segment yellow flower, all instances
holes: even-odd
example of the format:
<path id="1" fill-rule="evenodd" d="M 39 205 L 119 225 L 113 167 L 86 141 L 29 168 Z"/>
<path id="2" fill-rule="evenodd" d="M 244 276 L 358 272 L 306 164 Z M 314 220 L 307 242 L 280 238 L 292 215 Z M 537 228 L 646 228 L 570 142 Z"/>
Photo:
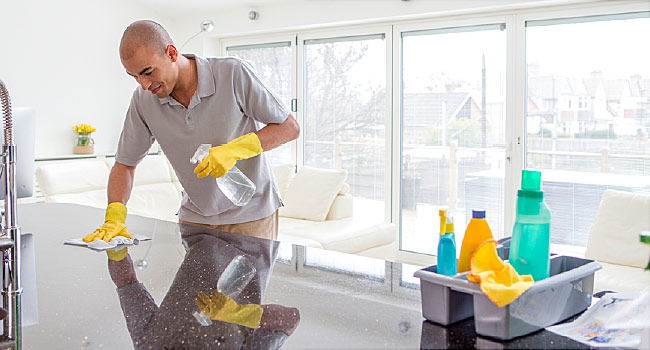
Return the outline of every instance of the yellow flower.
<path id="1" fill-rule="evenodd" d="M 83 123 L 78 125 L 73 126 L 73 129 L 76 133 L 81 134 L 89 134 L 95 132 L 97 129 L 87 124 Z"/>

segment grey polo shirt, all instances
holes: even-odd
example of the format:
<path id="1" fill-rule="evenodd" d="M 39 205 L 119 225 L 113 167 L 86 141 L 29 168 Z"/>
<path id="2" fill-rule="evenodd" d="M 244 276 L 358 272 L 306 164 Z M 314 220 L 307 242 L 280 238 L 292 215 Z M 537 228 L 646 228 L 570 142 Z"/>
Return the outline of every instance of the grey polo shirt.
<path id="1" fill-rule="evenodd" d="M 118 145 L 116 161 L 128 166 L 135 166 L 144 158 L 154 140 L 157 140 L 170 162 L 184 189 L 184 194 L 179 213 L 180 220 L 215 225 L 242 223 L 268 217 L 281 206 L 281 199 L 265 154 L 237 162 L 236 166 L 256 184 L 256 193 L 247 205 L 239 207 L 231 203 L 219 189 L 214 178 L 209 176 L 199 180 L 193 172 L 195 165 L 190 163 L 190 159 L 200 144 L 221 145 L 248 133 L 258 131 L 268 123 L 283 123 L 289 115 L 287 108 L 262 83 L 249 65 L 236 58 L 207 58 L 191 55 L 185 56 L 196 60 L 198 74 L 198 87 L 186 108 L 170 96 L 160 99 L 150 92 L 138 87 L 134 92 Z"/>

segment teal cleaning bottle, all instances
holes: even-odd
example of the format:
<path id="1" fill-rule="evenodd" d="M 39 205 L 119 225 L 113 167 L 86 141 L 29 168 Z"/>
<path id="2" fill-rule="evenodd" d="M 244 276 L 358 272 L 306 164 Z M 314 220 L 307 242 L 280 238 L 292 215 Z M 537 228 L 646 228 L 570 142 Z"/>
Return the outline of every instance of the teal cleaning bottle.
<path id="1" fill-rule="evenodd" d="M 438 247 L 437 266 L 437 273 L 450 276 L 455 275 L 457 272 L 456 247 L 454 229 L 453 223 L 447 222 L 445 228 L 445 233 L 440 236 Z"/>
<path id="2" fill-rule="evenodd" d="M 543 200 L 543 193 L 540 189 L 541 181 L 541 172 L 522 170 L 522 188 L 518 192 L 516 219 L 512 234 L 509 262 L 520 275 L 531 274 L 535 282 L 547 278 L 550 272 L 550 233 L 551 211 Z"/>

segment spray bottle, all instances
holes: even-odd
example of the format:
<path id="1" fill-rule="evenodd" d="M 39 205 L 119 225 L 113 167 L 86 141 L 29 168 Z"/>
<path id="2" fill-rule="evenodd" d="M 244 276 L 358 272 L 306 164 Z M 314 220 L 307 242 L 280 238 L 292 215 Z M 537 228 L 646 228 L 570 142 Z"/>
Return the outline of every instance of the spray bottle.
<path id="1" fill-rule="evenodd" d="M 440 223 L 440 237 L 438 245 L 437 268 L 437 273 L 450 276 L 457 274 L 456 249 L 453 220 L 446 215 L 446 210 L 440 210 L 439 213 L 441 222 Z"/>
<path id="2" fill-rule="evenodd" d="M 543 193 L 540 189 L 541 185 L 541 172 L 523 170 L 521 188 L 518 192 L 516 220 L 513 228 L 509 262 L 520 275 L 531 274 L 535 282 L 547 278 L 550 272 L 550 233 L 551 211 L 543 199 Z"/>
<path id="3" fill-rule="evenodd" d="M 235 166 L 224 175 L 216 179 L 217 185 L 224 195 L 234 204 L 238 206 L 244 206 L 251 200 L 256 190 L 255 184 L 240 170 Z M 190 160 L 192 164 L 199 164 L 203 159 L 209 155 L 209 152 L 212 145 L 208 144 L 201 144 L 197 149 Z"/>

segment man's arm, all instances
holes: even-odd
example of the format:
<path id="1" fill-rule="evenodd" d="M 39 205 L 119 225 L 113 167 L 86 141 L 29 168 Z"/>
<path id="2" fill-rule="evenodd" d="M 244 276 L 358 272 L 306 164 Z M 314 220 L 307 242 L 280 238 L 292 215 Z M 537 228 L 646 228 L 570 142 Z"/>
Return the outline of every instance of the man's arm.
<path id="1" fill-rule="evenodd" d="M 127 254 L 125 258 L 119 261 L 108 259 L 108 268 L 110 276 L 112 280 L 118 289 L 126 286 L 132 284 L 139 283 L 136 274 L 131 257 Z"/>
<path id="2" fill-rule="evenodd" d="M 83 241 L 87 243 L 100 239 L 108 242 L 116 236 L 123 236 L 127 238 L 133 238 L 126 228 L 125 223 L 127 212 L 126 204 L 129 198 L 132 189 L 135 171 L 135 167 L 126 165 L 116 162 L 111 171 L 109 178 L 107 189 L 108 204 L 103 225 L 99 228 L 91 233 L 83 237 Z"/>
<path id="3" fill-rule="evenodd" d="M 147 340 L 146 336 L 152 332 L 147 328 L 158 309 L 154 300 L 146 289 L 143 284 L 139 283 L 134 269 L 132 260 L 128 254 L 121 261 L 108 260 L 108 267 L 111 278 L 116 285 L 121 307 L 123 312 L 129 333 L 136 348 L 143 348 L 147 344 Z"/>
<path id="4" fill-rule="evenodd" d="M 129 166 L 116 162 L 115 163 L 110 174 L 107 188 L 108 204 L 116 202 L 120 202 L 125 206 L 128 201 L 133 186 L 135 170 L 135 166 Z"/>
<path id="5" fill-rule="evenodd" d="M 286 143 L 297 139 L 300 133 L 300 128 L 296 120 L 291 113 L 289 114 L 285 121 L 280 124 L 268 124 L 263 128 L 256 132 L 263 150 L 268 151 L 276 148 Z"/>

